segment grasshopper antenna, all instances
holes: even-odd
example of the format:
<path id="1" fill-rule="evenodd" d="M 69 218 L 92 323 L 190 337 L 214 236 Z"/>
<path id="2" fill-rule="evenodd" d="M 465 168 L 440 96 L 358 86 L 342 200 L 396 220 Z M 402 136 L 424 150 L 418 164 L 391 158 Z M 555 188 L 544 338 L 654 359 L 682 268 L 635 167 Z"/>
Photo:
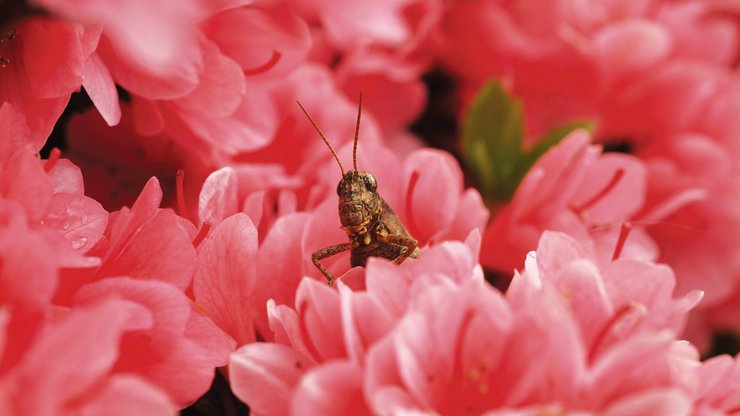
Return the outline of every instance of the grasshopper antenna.
<path id="1" fill-rule="evenodd" d="M 301 109 L 310 121 L 318 133 L 330 150 L 335 159 L 339 165 L 343 178 L 345 175 L 345 171 L 337 154 L 334 148 L 326 138 L 320 129 L 317 124 L 311 116 L 300 102 L 301 101 L 295 100 Z"/>
<path id="2" fill-rule="evenodd" d="M 356 127 L 353 150 L 353 166 L 355 171 L 358 171 L 357 166 L 357 151 L 359 131 L 362 105 L 363 92 L 361 89 L 359 98 L 358 111 Z"/>

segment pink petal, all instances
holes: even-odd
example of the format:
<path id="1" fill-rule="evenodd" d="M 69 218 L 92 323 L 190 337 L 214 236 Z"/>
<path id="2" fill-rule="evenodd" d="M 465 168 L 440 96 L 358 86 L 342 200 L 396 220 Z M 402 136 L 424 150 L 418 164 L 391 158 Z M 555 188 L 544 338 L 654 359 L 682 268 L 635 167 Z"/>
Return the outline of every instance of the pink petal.
<path id="1" fill-rule="evenodd" d="M 102 236 L 108 221 L 108 214 L 98 202 L 82 195 L 66 193 L 55 193 L 52 198 L 50 206 L 45 217 L 42 221 L 45 226 L 58 230 L 69 242 L 72 248 L 84 254 L 95 246 Z"/>
<path id="2" fill-rule="evenodd" d="M 404 165 L 404 172 L 405 186 L 408 193 L 406 210 L 410 213 L 407 227 L 417 240 L 424 241 L 431 237 L 435 230 L 445 229 L 451 223 L 457 209 L 459 196 L 462 191 L 462 173 L 458 165 L 448 153 L 431 150 L 420 150 L 409 156 Z M 424 168 L 428 165 L 437 167 L 431 170 Z"/>
<path id="3" fill-rule="evenodd" d="M 377 413 L 386 414 L 389 410 L 398 407 L 412 407 L 416 404 L 409 391 L 402 387 L 404 384 L 399 371 L 393 337 L 388 336 L 382 339 L 371 346 L 367 353 L 364 372 L 364 394 L 370 407 Z"/>
<path id="4" fill-rule="evenodd" d="M 692 414 L 692 404 L 690 398 L 684 393 L 676 389 L 658 389 L 636 394 L 617 401 L 616 401 L 601 413 L 605 416 L 678 416 Z"/>
<path id="5" fill-rule="evenodd" d="M 465 244 L 458 242 L 450 241 L 424 250 L 419 258 L 412 265 L 412 274 L 417 281 L 423 276 L 430 276 L 439 277 L 446 281 L 452 281 L 459 284 L 475 279 L 477 277 L 477 266 L 474 255 Z M 414 283 L 417 289 L 424 289 L 423 284 L 418 285 L 416 281 Z"/>
<path id="6" fill-rule="evenodd" d="M 601 190 L 605 189 L 613 178 L 618 170 L 622 170 L 623 174 L 619 180 L 609 192 L 587 208 L 583 215 L 587 215 L 587 219 L 593 223 L 623 221 L 630 218 L 644 205 L 647 183 L 646 178 L 647 172 L 644 164 L 639 160 L 633 157 L 611 153 L 606 153 L 599 158 L 598 163 L 594 163 L 589 166 L 585 175 L 579 185 L 580 190 L 575 193 L 572 198 L 572 205 L 577 206 L 590 199 Z"/>
<path id="7" fill-rule="evenodd" d="M 652 305 L 671 298 L 675 287 L 675 279 L 673 271 L 668 266 L 629 259 L 620 259 L 607 269 L 606 276 L 610 294 L 614 297 L 615 303 L 623 303 L 629 300 L 637 301 L 646 305 Z M 626 279 L 622 276 L 635 276 L 635 279 Z"/>
<path id="8" fill-rule="evenodd" d="M 68 159 L 59 159 L 54 166 L 48 173 L 48 175 L 52 182 L 54 193 L 84 194 L 84 186 L 82 174 L 80 168 Z"/>
<path id="9" fill-rule="evenodd" d="M 348 356 L 353 362 L 360 363 L 364 360 L 365 353 L 368 348 L 392 329 L 395 323 L 395 316 L 387 309 L 373 296 L 366 292 L 353 292 L 343 284 L 339 287 L 340 295 L 340 311 L 345 344 L 347 348 Z"/>
<path id="10" fill-rule="evenodd" d="M 514 382 L 504 382 L 502 387 L 507 388 L 508 393 L 500 393 L 507 404 L 554 401 L 556 397 L 572 397 L 576 392 L 577 380 L 584 376 L 585 369 L 586 353 L 577 325 L 560 295 L 551 290 L 548 286 L 536 287 L 523 278 L 515 278 L 506 294 L 513 313 L 514 320 L 507 357 L 498 371 L 499 380 L 505 381 L 511 378 Z M 541 380 L 556 380 L 565 380 L 555 384 L 548 383 L 543 384 Z"/>
<path id="11" fill-rule="evenodd" d="M 183 290 L 189 286 L 197 263 L 196 255 L 188 232 L 181 223 L 181 218 L 169 210 L 161 210 L 145 225 L 135 230 L 136 234 L 130 238 L 125 247 L 116 247 L 120 250 L 109 250 L 103 261 L 103 266 L 97 272 L 99 276 L 110 276 L 127 275 L 143 279 L 154 279 L 168 282 Z M 111 241 L 117 236 L 113 235 Z"/>
<path id="12" fill-rule="evenodd" d="M 19 411 L 25 414 L 42 414 L 64 404 L 70 399 L 82 397 L 95 382 L 105 376 L 112 367 L 119 353 L 118 347 L 122 331 L 128 328 L 145 326 L 149 318 L 144 308 L 129 302 L 109 301 L 91 307 L 75 309 L 61 322 L 48 329 L 26 353 L 21 364 L 14 370 L 22 380 L 27 380 L 23 385 L 22 395 L 16 398 Z M 37 400 L 43 396 L 45 400 Z"/>
<path id="13" fill-rule="evenodd" d="M 79 46 L 74 43 L 79 40 L 74 32 L 80 27 L 72 24 L 61 23 L 50 18 L 30 18 L 23 21 L 19 28 L 19 33 L 14 41 L 5 48 L 4 53 L 12 63 L 10 70 L 0 71 L 0 101 L 9 103 L 17 112 L 12 119 L 11 126 L 17 123 L 24 123 L 28 129 L 16 125 L 13 130 L 22 134 L 13 141 L 30 143 L 33 151 L 40 150 L 69 100 L 69 95 L 79 87 L 81 78 L 73 73 L 76 69 L 64 66 L 69 63 L 73 68 L 75 59 L 84 59 L 76 53 L 72 53 L 71 62 L 65 59 L 61 62 L 46 59 L 37 53 L 38 49 L 48 46 L 50 41 L 60 53 L 66 53 L 67 49 L 79 51 Z M 27 55 L 33 60 L 45 60 L 37 67 L 31 68 L 32 74 L 28 73 L 24 60 Z M 57 35 L 62 45 L 49 40 Z M 63 68 L 57 72 L 52 65 L 59 65 Z M 65 87 L 71 88 L 63 92 L 57 89 Z M 29 43 L 23 40 L 25 36 L 30 36 Z M 48 21 L 50 26 L 48 32 L 45 28 Z M 39 95 L 50 95 L 40 99 Z M 46 73 L 49 68 L 53 73 Z M 62 44 L 65 42 L 72 42 L 72 44 Z"/>
<path id="14" fill-rule="evenodd" d="M 614 312 L 614 310 L 599 270 L 594 264 L 586 260 L 580 260 L 572 262 L 560 270 L 554 275 L 541 277 L 544 282 L 552 284 L 563 297 L 572 311 L 574 319 L 578 322 L 586 345 L 590 346 Z M 616 306 L 622 306 L 618 302 Z"/>
<path id="15" fill-rule="evenodd" d="M 589 389 L 593 403 L 602 404 L 612 402 L 618 398 L 654 387 L 668 385 L 670 378 L 668 352 L 672 342 L 671 335 L 666 333 L 657 333 L 634 337 L 616 344 L 600 356 L 594 364 L 590 376 Z"/>
<path id="16" fill-rule="evenodd" d="M 151 177 L 141 191 L 138 197 L 130 210 L 124 211 L 119 216 L 120 218 L 112 224 L 111 233 L 114 237 L 111 240 L 111 247 L 118 245 L 125 245 L 127 240 L 133 236 L 140 226 L 147 222 L 155 215 L 162 200 L 162 191 L 157 177 Z"/>
<path id="17" fill-rule="evenodd" d="M 133 414 L 146 415 L 177 415 L 177 408 L 168 396 L 160 389 L 137 376 L 121 374 L 109 377 L 96 393 L 79 406 L 74 406 L 71 413 L 86 415 L 106 414 L 112 416 L 124 416 Z"/>
<path id="18" fill-rule="evenodd" d="M 269 325 L 270 330 L 274 332 L 274 338 L 273 342 L 290 346 L 295 350 L 309 357 L 312 353 L 306 346 L 303 328 L 295 310 L 285 305 L 276 305 L 272 299 L 267 302 L 267 306 Z"/>
<path id="19" fill-rule="evenodd" d="M 51 254 L 53 250 L 49 243 L 38 233 L 32 231 L 27 227 L 25 215 L 18 204 L 10 204 L 6 203 L 0 203 L 0 250 L 2 261 L 0 269 L 0 303 L 5 305 L 42 304 L 46 305 L 51 298 L 57 286 L 59 277 L 58 266 L 58 259 Z"/>
<path id="20" fill-rule="evenodd" d="M 154 321 L 152 327 L 127 336 L 121 342 L 121 355 L 116 365 L 116 370 L 123 373 L 127 372 L 140 374 L 166 391 L 178 405 L 183 406 L 193 402 L 208 389 L 212 381 L 215 368 L 224 364 L 230 350 L 221 350 L 223 343 L 223 337 L 213 337 L 205 338 L 211 331 L 194 334 L 188 327 L 193 324 L 202 325 L 202 321 L 191 322 L 190 316 L 194 313 L 190 300 L 178 289 L 167 283 L 155 281 L 144 281 L 128 278 L 109 278 L 83 287 L 78 293 L 77 302 L 88 303 L 113 295 L 142 305 L 151 311 Z M 214 350 L 222 351 L 214 355 Z"/>
<path id="21" fill-rule="evenodd" d="M 160 58 L 148 52 L 146 56 L 137 56 L 141 49 L 141 45 L 134 43 L 127 43 L 124 38 L 112 39 L 104 36 L 101 40 L 97 52 L 106 64 L 114 80 L 128 91 L 134 94 L 150 99 L 173 99 L 181 97 L 191 92 L 196 88 L 203 69 L 203 56 L 200 48 L 191 46 L 171 49 Z M 152 62 L 157 62 L 165 64 L 158 67 Z"/>
<path id="22" fill-rule="evenodd" d="M 537 248 L 537 269 L 544 275 L 554 275 L 573 261 L 590 258 L 590 254 L 584 245 L 565 233 L 548 231 L 544 231 L 539 241 Z"/>
<path id="23" fill-rule="evenodd" d="M 199 247 L 198 264 L 193 283 L 193 292 L 197 303 L 205 310 L 207 315 L 222 329 L 233 337 L 239 345 L 254 342 L 252 293 L 254 289 L 256 276 L 257 232 L 250 219 L 245 215 L 240 213 L 226 219 L 215 228 Z"/>
<path id="24" fill-rule="evenodd" d="M 118 124 L 121 117 L 121 110 L 115 85 L 110 73 L 98 54 L 91 55 L 85 66 L 82 84 L 85 90 L 108 125 L 111 126 Z"/>
<path id="25" fill-rule="evenodd" d="M 2 309 L 4 310 L 0 310 L 0 357 L 6 358 L 4 355 L 8 338 L 6 332 L 11 317 L 10 312 L 6 309 Z"/>
<path id="26" fill-rule="evenodd" d="M 348 66 L 354 64 L 343 59 L 342 65 L 338 70 L 338 76 L 343 90 L 350 96 L 361 90 L 367 91 L 363 98 L 363 105 L 377 120 L 380 125 L 386 130 L 402 129 L 418 118 L 426 105 L 427 94 L 425 87 L 421 81 L 415 77 L 409 80 L 403 79 L 396 79 L 387 73 L 388 65 L 397 64 L 387 59 L 382 68 L 375 70 L 369 70 L 358 65 Z M 368 53 L 359 55 L 358 59 L 368 59 Z"/>
<path id="27" fill-rule="evenodd" d="M 83 69 L 87 59 L 81 43 L 81 39 L 84 31 L 81 25 L 71 23 L 61 20 L 43 17 L 26 20 L 20 30 L 23 41 L 23 61 L 33 95 L 38 98 L 45 98 L 64 97 L 78 89 L 82 82 Z M 40 55 L 37 49 L 43 45 L 45 53 Z"/>
<path id="28" fill-rule="evenodd" d="M 343 341 L 343 335 L 340 312 L 340 301 L 338 293 L 323 282 L 308 278 L 303 278 L 296 293 L 296 309 L 307 346 L 308 350 L 317 361 L 324 361 L 334 358 L 341 358 L 347 356 L 346 348 Z"/>
<path id="29" fill-rule="evenodd" d="M 204 28 L 209 38 L 216 42 L 223 53 L 235 60 L 243 69 L 249 72 L 263 67 L 274 59 L 274 54 L 278 54 L 277 62 L 265 70 L 269 76 L 278 76 L 287 73 L 305 60 L 311 45 L 311 38 L 307 24 L 300 18 L 287 10 L 272 11 L 255 8 L 235 8 L 215 16 L 207 21 Z"/>
<path id="30" fill-rule="evenodd" d="M 195 112 L 183 112 L 182 120 L 195 135 L 210 144 L 216 146 L 226 153 L 233 154 L 241 152 L 255 151 L 269 145 L 278 127 L 278 118 L 276 109 L 271 97 L 260 84 L 247 85 L 248 95 L 243 96 L 232 113 L 225 117 L 216 120 L 207 113 L 203 114 Z M 179 117 L 180 109 L 175 108 L 173 115 Z"/>
<path id="31" fill-rule="evenodd" d="M 152 281 L 142 281 L 125 277 L 117 277 L 104 279 L 85 286 L 78 292 L 75 299 L 77 304 L 82 305 L 93 304 L 102 298 L 116 297 L 140 304 L 149 309 L 153 319 L 152 330 L 165 330 L 173 335 L 180 334 L 185 330 L 187 320 L 192 309 L 186 297 L 179 291 L 171 285 L 162 282 Z"/>
<path id="32" fill-rule="evenodd" d="M 280 416 L 289 414 L 291 397 L 293 390 L 305 373 L 312 365 L 311 361 L 285 345 L 257 343 L 244 346 L 232 354 L 229 369 L 230 385 L 235 395 L 249 406 L 251 410 L 259 414 Z"/>
<path id="33" fill-rule="evenodd" d="M 277 304 L 294 305 L 295 292 L 304 273 L 304 253 L 300 239 L 309 216 L 304 213 L 296 213 L 280 217 L 273 225 L 260 245 L 257 260 L 257 274 L 260 280 L 260 284 L 256 285 L 254 293 L 254 304 L 257 330 L 264 334 L 269 332 L 267 322 L 265 305 L 268 299 L 274 299 Z"/>
<path id="34" fill-rule="evenodd" d="M 377 3 L 354 3 L 337 6 L 331 2 L 318 2 L 318 12 L 326 31 L 334 44 L 341 49 L 347 48 L 357 42 L 370 40 L 384 44 L 401 44 L 409 38 L 410 34 L 409 28 L 403 18 L 401 11 L 406 1 L 391 0 Z"/>
<path id="35" fill-rule="evenodd" d="M 436 236 L 435 240 L 439 241 L 450 240 L 455 240 L 464 241 L 474 229 L 484 230 L 489 218 L 489 210 L 486 208 L 478 191 L 470 187 L 462 193 L 454 217 L 447 226 L 447 228 Z M 474 253 L 478 253 L 481 250 L 478 248 Z"/>
<path id="36" fill-rule="evenodd" d="M 245 94 L 244 74 L 237 64 L 222 54 L 216 45 L 206 39 L 202 39 L 199 45 L 203 52 L 204 67 L 197 87 L 187 95 L 174 101 L 175 105 L 188 114 L 192 113 L 205 115 L 209 117 L 226 117 L 233 113 L 242 100 Z"/>
<path id="37" fill-rule="evenodd" d="M 24 115 L 18 112 L 11 103 L 6 101 L 0 104 L 0 160 L 6 160 L 14 153 L 31 142 L 32 138 L 31 131 Z M 31 151 L 34 152 L 40 150 L 46 138 L 45 137 L 31 146 Z"/>
<path id="38" fill-rule="evenodd" d="M 397 267 L 390 262 L 379 258 L 369 258 L 366 268 L 366 281 L 367 291 L 379 300 L 387 310 L 391 311 L 395 316 L 400 318 L 405 311 L 410 298 L 409 291 L 409 283 L 407 277 L 401 268 Z"/>
<path id="39" fill-rule="evenodd" d="M 199 352 L 203 354 L 203 361 L 212 363 L 216 367 L 222 367 L 228 364 L 230 354 L 236 349 L 237 345 L 234 339 L 217 326 L 213 321 L 198 311 L 194 311 L 190 316 L 185 329 L 185 337 L 190 340 L 194 341 L 200 347 Z"/>
<path id="40" fill-rule="evenodd" d="M 190 284 L 197 260 L 191 238 L 180 218 L 170 210 L 162 210 L 158 208 L 162 193 L 157 180 L 153 178 L 147 184 L 130 211 L 124 210 L 111 220 L 110 231 L 110 244 L 104 258 L 104 264 L 98 272 L 98 276 L 116 276 L 125 275 L 146 279 L 156 279 L 172 283 L 182 289 L 187 288 Z"/>
<path id="41" fill-rule="evenodd" d="M 601 66 L 601 70 L 609 79 L 613 79 L 616 75 L 635 71 L 648 69 L 666 59 L 671 52 L 673 46 L 671 37 L 664 27 L 652 22 L 635 19 L 615 22 L 594 34 L 592 41 L 597 55 L 596 62 Z"/>
<path id="42" fill-rule="evenodd" d="M 358 416 L 371 414 L 365 403 L 362 391 L 362 371 L 355 363 L 340 361 L 334 361 L 308 371 L 301 380 L 292 399 L 292 415 L 358 415 Z"/>
<path id="43" fill-rule="evenodd" d="M 199 196 L 198 211 L 198 217 L 201 222 L 208 222 L 215 224 L 238 211 L 237 182 L 236 176 L 232 168 L 226 167 L 210 173 L 203 185 Z"/>
<path id="44" fill-rule="evenodd" d="M 253 223 L 257 226 L 258 230 L 263 230 L 263 213 L 265 209 L 266 191 L 251 192 L 244 200 L 241 211 L 243 212 L 252 219 Z"/>
<path id="45" fill-rule="evenodd" d="M 675 44 L 674 53 L 686 59 L 702 61 L 719 66 L 729 65 L 734 58 L 734 51 L 737 46 L 738 29 L 730 19 L 720 18 L 708 18 L 714 12 L 704 2 L 681 4 L 662 9 L 657 18 L 671 33 Z"/>
<path id="46" fill-rule="evenodd" d="M 38 221 L 42 219 L 51 202 L 52 184 L 48 177 L 36 159 L 26 148 L 15 153 L 10 159 L 6 160 L 4 165 L 0 165 L 0 196 L 19 202 L 24 208 L 31 221 Z"/>

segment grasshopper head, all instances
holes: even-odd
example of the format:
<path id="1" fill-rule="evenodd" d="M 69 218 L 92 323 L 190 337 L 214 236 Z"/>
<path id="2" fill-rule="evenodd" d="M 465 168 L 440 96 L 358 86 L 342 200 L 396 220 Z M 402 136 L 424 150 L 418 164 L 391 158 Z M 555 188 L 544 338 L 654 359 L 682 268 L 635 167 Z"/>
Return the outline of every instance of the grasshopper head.
<path id="1" fill-rule="evenodd" d="M 371 173 L 354 170 L 347 172 L 337 186 L 337 193 L 339 197 L 339 216 L 343 227 L 350 231 L 358 231 L 370 222 L 373 216 L 377 214 L 380 207 L 380 198 L 376 192 L 377 184 L 375 177 Z"/>

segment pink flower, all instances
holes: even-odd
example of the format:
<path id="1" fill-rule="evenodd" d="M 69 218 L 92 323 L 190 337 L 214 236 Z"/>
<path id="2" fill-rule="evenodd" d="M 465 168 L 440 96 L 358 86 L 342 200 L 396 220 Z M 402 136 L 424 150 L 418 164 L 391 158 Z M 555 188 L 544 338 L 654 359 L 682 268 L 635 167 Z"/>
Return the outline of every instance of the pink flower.
<path id="1" fill-rule="evenodd" d="M 99 267 L 73 270 L 68 271 L 56 295 L 57 302 L 65 303 L 70 301 L 82 285 L 112 276 L 128 276 L 145 280 L 151 279 L 168 282 L 183 291 L 190 286 L 197 261 L 195 250 L 191 241 L 195 233 L 194 227 L 187 221 L 179 217 L 172 210 L 159 208 L 162 192 L 156 179 L 152 178 L 144 189 L 134 205 L 130 209 L 126 207 L 110 215 L 110 220 L 101 240 L 88 254 L 100 257 L 101 262 Z"/>
<path id="2" fill-rule="evenodd" d="M 17 202 L 23 207 L 30 227 L 39 228 L 42 233 L 46 233 L 46 238 L 53 246 L 60 263 L 69 267 L 87 267 L 99 264 L 96 259 L 82 257 L 101 237 L 107 222 L 108 213 L 96 201 L 83 195 L 79 173 L 68 160 L 58 161 L 58 154 L 41 164 L 25 146 L 0 163 L 0 171 L 2 175 L 0 182 L 0 197 Z"/>
<path id="3" fill-rule="evenodd" d="M 338 6 L 330 2 L 312 2 L 296 1 L 297 8 L 302 9 L 308 14 L 319 18 L 332 43 L 339 49 L 345 50 L 355 45 L 370 42 L 374 42 L 389 45 L 397 45 L 402 44 L 410 38 L 410 30 L 402 15 L 402 9 L 409 4 L 410 0 L 385 0 L 387 1 L 370 4 L 346 4 Z"/>
<path id="4" fill-rule="evenodd" d="M 247 7 L 229 9 L 215 15 L 203 22 L 203 30 L 209 38 L 215 42 L 221 51 L 235 61 L 245 71 L 248 78 L 254 80 L 275 78 L 287 75 L 306 60 L 311 43 L 309 29 L 304 20 L 287 8 L 276 10 Z"/>
<path id="5" fill-rule="evenodd" d="M 157 180 L 152 178 L 142 191 L 136 203 L 129 209 L 125 207 L 114 214 L 106 233 L 107 243 L 104 247 L 101 268 L 95 272 L 97 276 L 112 276 L 121 275 L 166 281 L 183 290 L 190 285 L 196 261 L 195 252 L 191 242 L 192 227 L 173 213 L 170 209 L 159 209 L 162 196 Z"/>
<path id="6" fill-rule="evenodd" d="M 732 4 L 691 1 L 678 3 L 633 1 L 580 5 L 565 0 L 550 3 L 548 19 L 536 19 L 518 2 L 500 4 L 493 2 L 455 4 L 444 17 L 442 27 L 450 43 L 441 51 L 449 67 L 462 77 L 461 94 L 464 102 L 490 76 L 502 77 L 515 95 L 523 99 L 529 140 L 535 140 L 548 130 L 578 118 L 597 121 L 596 141 L 608 147 L 621 146 L 645 163 L 645 200 L 634 219 L 656 224 L 646 230 L 658 246 L 650 250 L 676 270 L 680 294 L 699 288 L 707 293 L 702 309 L 726 300 L 737 287 L 737 266 L 726 253 L 737 244 L 733 230 L 737 227 L 736 202 L 733 155 L 738 151 L 735 138 L 737 127 L 730 114 L 736 112 L 736 81 L 730 79 L 731 65 L 737 58 L 738 31 Z M 528 230 L 521 228 L 514 232 L 522 242 Z M 495 234 L 489 231 L 484 239 L 486 248 Z M 507 249 L 498 247 L 491 252 L 507 253 Z M 650 245 L 643 234 L 640 238 L 646 248 Z M 484 264 L 493 265 L 484 252 Z M 509 261 L 504 271 L 516 266 Z M 533 241 L 540 234 L 530 231 Z"/>
<path id="7" fill-rule="evenodd" d="M 234 348 L 235 342 L 196 311 L 188 298 L 177 288 L 164 282 L 144 281 L 128 278 L 109 278 L 87 285 L 79 290 L 75 297 L 76 305 L 90 305 L 109 297 L 117 297 L 146 308 L 152 314 L 148 324 L 137 328 L 122 338 L 120 344 L 121 353 L 115 364 L 114 372 L 138 374 L 166 391 L 175 403 L 183 407 L 193 402 L 209 388 L 216 368 L 225 365 L 228 360 L 228 355 Z"/>
<path id="8" fill-rule="evenodd" d="M 740 404 L 740 396 L 738 393 L 738 373 L 740 369 L 737 359 L 726 355 L 721 355 L 704 361 L 698 371 L 701 382 L 700 386 L 697 390 L 696 395 L 697 404 L 696 408 L 697 414 L 709 414 L 718 413 L 731 414 L 737 411 Z"/>
<path id="9" fill-rule="evenodd" d="M 507 293 L 512 295 L 519 290 L 518 286 L 529 279 L 534 283 L 550 287 L 563 296 L 578 324 L 585 344 L 589 346 L 589 359 L 592 360 L 615 343 L 644 332 L 666 331 L 677 337 L 681 334 L 686 315 L 703 297 L 699 290 L 674 300 L 675 277 L 669 267 L 635 259 L 621 258 L 601 267 L 597 263 L 593 252 L 568 235 L 547 231 L 541 237 L 536 253 L 529 253 L 526 265 L 525 278 L 515 278 Z"/>
<path id="10" fill-rule="evenodd" d="M 448 240 L 464 241 L 474 229 L 483 227 L 488 215 L 476 190 L 463 188 L 462 176 L 458 166 L 447 153 L 423 149 L 413 153 L 402 162 L 385 147 L 362 142 L 358 150 L 358 168 L 375 174 L 378 184 L 378 191 L 422 247 L 430 247 Z M 323 281 L 325 277 L 310 262 L 312 252 L 347 240 L 346 234 L 341 230 L 337 210 L 337 198 L 334 192 L 338 178 L 336 163 L 330 158 L 317 173 L 319 182 L 312 193 L 314 198 L 326 195 L 307 217 L 302 213 L 288 214 L 277 220 L 267 233 L 260 247 L 257 274 L 268 282 L 255 287 L 255 303 L 259 309 L 270 298 L 279 303 L 291 304 L 300 278 L 307 274 Z M 343 253 L 322 261 L 336 277 L 349 270 L 349 253 Z M 351 161 L 351 145 L 346 145 L 339 150 L 340 159 Z M 266 326 L 264 310 L 257 310 L 258 329 L 263 333 Z M 438 166 L 435 170 L 422 169 L 429 165 Z"/>
<path id="11" fill-rule="evenodd" d="M 609 261 L 618 248 L 618 226 L 630 220 L 643 205 L 645 188 L 645 168 L 639 160 L 628 156 L 610 153 L 602 154 L 600 148 L 589 144 L 589 137 L 584 131 L 572 133 L 538 160 L 522 181 L 511 203 L 496 215 L 486 230 L 483 240 L 482 263 L 505 273 L 519 267 L 526 253 L 534 248 L 543 231 L 548 229 L 565 232 L 585 244 L 593 244 L 599 262 Z M 629 235 L 622 252 L 622 256 L 651 260 L 657 255 L 654 243 L 642 232 Z"/>
<path id="12" fill-rule="evenodd" d="M 32 343 L 17 360 L 9 362 L 10 366 L 0 372 L 0 412 L 9 415 L 47 414 L 123 414 L 133 411 L 149 414 L 174 414 L 176 409 L 170 398 L 159 388 L 138 375 L 114 372 L 114 365 L 119 356 L 119 341 L 127 334 L 151 324 L 152 317 L 146 309 L 134 303 L 117 300 L 108 300 L 88 306 L 74 309 L 35 331 Z M 8 331 L 9 311 L 3 310 L 0 314 L 0 352 L 18 340 L 21 331 Z M 5 349 L 4 360 L 9 357 Z"/>
<path id="13" fill-rule="evenodd" d="M 101 26 L 114 49 L 121 55 L 130 59 L 134 65 L 150 71 L 175 77 L 177 72 L 171 71 L 178 66 L 186 68 L 192 65 L 185 57 L 188 35 L 181 32 L 202 12 L 202 5 L 195 1 L 181 2 L 159 2 L 152 4 L 142 2 L 122 4 L 115 2 L 76 1 L 60 0 L 35 0 L 33 3 L 63 17 Z M 181 58 L 186 62 L 174 62 Z"/>
<path id="14" fill-rule="evenodd" d="M 322 409 L 329 413 L 355 412 L 360 415 L 369 412 L 362 401 L 362 365 L 370 348 L 392 330 L 397 319 L 401 317 L 415 294 L 432 285 L 446 286 L 472 280 L 482 281 L 482 274 L 471 248 L 460 243 L 450 242 L 426 250 L 406 271 L 385 260 L 373 259 L 369 261 L 366 276 L 367 291 L 353 291 L 342 284 L 338 291 L 314 279 L 303 279 L 296 293 L 295 307 L 276 303 L 273 299 L 268 302 L 269 326 L 276 344 L 251 344 L 244 346 L 233 354 L 230 369 L 231 383 L 236 395 L 249 404 L 256 414 L 287 414 L 291 406 L 296 411 L 303 409 Z M 343 392 L 345 399 L 339 403 L 330 396 L 319 395 L 311 386 L 315 383 L 333 386 Z M 350 276 L 351 272 L 341 281 L 353 281 L 361 276 Z M 267 383 L 262 382 L 268 373 Z"/>
<path id="15" fill-rule="evenodd" d="M 670 337 L 657 333 L 645 334 L 623 342 L 593 363 L 586 361 L 586 351 L 581 343 L 577 324 L 560 297 L 546 288 L 531 286 L 504 299 L 495 291 L 476 282 L 471 282 L 458 288 L 436 286 L 420 296 L 393 333 L 379 342 L 370 351 L 366 362 L 365 395 L 375 413 L 434 411 L 446 414 L 465 412 L 481 413 L 496 409 L 537 409 L 558 408 L 564 411 L 593 411 L 606 413 L 632 407 L 632 414 L 647 414 L 645 399 L 653 407 L 658 399 L 673 405 L 669 409 L 690 409 L 691 403 L 683 378 L 691 379 L 690 367 L 678 368 L 679 355 L 673 349 Z"/>
<path id="16" fill-rule="evenodd" d="M 0 34 L 0 99 L 2 130 L 22 133 L 20 137 L 10 137 L 11 142 L 15 142 L 11 150 L 16 150 L 18 145 L 29 143 L 34 152 L 40 150 L 67 103 L 71 93 L 79 89 L 85 80 L 87 62 L 98 42 L 99 32 L 86 29 L 78 24 L 45 17 L 33 17 L 22 21 L 8 32 Z M 47 54 L 38 54 L 41 49 L 47 50 Z"/>

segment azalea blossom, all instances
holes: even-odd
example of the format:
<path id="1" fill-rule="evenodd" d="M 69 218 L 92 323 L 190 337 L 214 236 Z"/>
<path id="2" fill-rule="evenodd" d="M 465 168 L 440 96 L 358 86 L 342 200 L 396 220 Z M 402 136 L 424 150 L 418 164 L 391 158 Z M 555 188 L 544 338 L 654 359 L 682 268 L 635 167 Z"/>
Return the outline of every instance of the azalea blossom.
<path id="1" fill-rule="evenodd" d="M 4 5 L 0 14 L 0 414 L 171 414 L 209 409 L 264 415 L 537 414 L 690 415 L 734 414 L 740 409 L 737 346 L 719 341 L 740 335 L 738 174 L 740 90 L 736 69 L 740 40 L 740 8 L 735 0 L 550 1 L 535 10 L 525 1 L 386 0 L 369 3 L 289 0 L 149 1 L 32 0 Z M 351 169 L 374 175 L 377 191 L 419 246 L 420 256 L 402 261 L 371 256 L 364 266 L 351 267 L 349 250 L 320 260 L 337 279 L 332 287 L 311 260 L 314 252 L 349 241 L 337 212 L 337 183 Z M 485 85 L 498 85 L 498 97 L 492 97 Z M 490 182 L 507 191 L 490 193 Z"/>
<path id="2" fill-rule="evenodd" d="M 537 161 L 522 181 L 510 204 L 495 216 L 484 234 L 484 248 L 482 254 L 482 263 L 505 273 L 521 267 L 525 253 L 535 248 L 542 233 L 546 229 L 566 232 L 586 244 L 592 245 L 601 261 L 609 261 L 618 250 L 622 256 L 651 260 L 657 256 L 655 244 L 645 233 L 635 228 L 623 243 L 619 241 L 621 225 L 630 221 L 643 205 L 646 182 L 646 171 L 640 160 L 624 155 L 602 153 L 599 147 L 590 144 L 588 133 L 576 131 L 550 150 Z"/>
<path id="3" fill-rule="evenodd" d="M 675 281 L 668 268 L 626 259 L 617 261 L 602 273 L 581 244 L 563 234 L 545 234 L 525 273 L 516 277 L 506 296 L 485 284 L 470 246 L 448 244 L 435 247 L 415 261 L 406 273 L 382 259 L 369 262 L 366 273 L 367 291 L 353 291 L 341 284 L 338 292 L 308 279 L 300 284 L 294 308 L 269 302 L 270 326 L 275 335 L 275 344 L 254 344 L 241 347 L 232 357 L 230 372 L 235 393 L 260 414 L 296 414 L 311 408 L 329 413 L 392 414 L 399 412 L 482 413 L 488 410 L 553 408 L 607 412 L 630 408 L 632 413 L 645 414 L 660 401 L 668 401 L 661 414 L 690 411 L 698 361 L 690 346 L 674 339 L 688 310 L 698 302 L 700 294 L 674 300 L 671 293 Z M 654 284 L 653 289 L 636 291 L 630 286 L 646 279 Z M 338 401 L 324 392 L 340 390 L 344 399 Z M 438 263 L 440 256 L 448 259 L 445 267 Z M 259 383 L 269 374 L 269 383 Z"/>
<path id="4" fill-rule="evenodd" d="M 651 226 L 644 228 L 656 245 L 655 254 L 676 269 L 680 292 L 702 288 L 707 292 L 701 308 L 723 303 L 737 290 L 737 266 L 734 261 L 723 261 L 727 247 L 734 247 L 737 223 L 734 207 L 735 183 L 733 172 L 736 137 L 733 118 L 718 115 L 731 109 L 737 93 L 731 66 L 737 58 L 738 30 L 732 5 L 694 1 L 666 2 L 625 1 L 583 5 L 570 1 L 556 1 L 548 6 L 547 19 L 534 19 L 519 2 L 480 2 L 455 4 L 443 18 L 442 28 L 452 39 L 442 51 L 448 67 L 462 79 L 461 96 L 464 102 L 488 77 L 499 76 L 523 102 L 529 144 L 550 129 L 575 120 L 593 120 L 596 124 L 594 138 L 608 149 L 625 151 L 640 159 L 646 168 L 645 202 L 635 219 Z"/>

